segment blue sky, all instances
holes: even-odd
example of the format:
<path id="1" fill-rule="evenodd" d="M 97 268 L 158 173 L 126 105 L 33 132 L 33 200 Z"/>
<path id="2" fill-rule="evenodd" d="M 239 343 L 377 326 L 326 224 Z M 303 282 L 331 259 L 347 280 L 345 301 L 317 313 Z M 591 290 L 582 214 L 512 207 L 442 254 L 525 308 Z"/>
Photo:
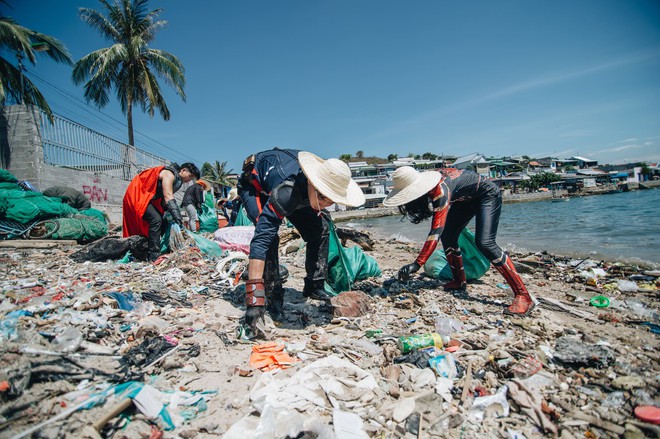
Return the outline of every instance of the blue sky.
<path id="1" fill-rule="evenodd" d="M 165 86 L 171 121 L 136 113 L 137 146 L 176 161 L 225 161 L 236 171 L 247 154 L 277 146 L 305 149 L 327 158 L 363 150 L 365 156 L 432 152 L 458 156 L 476 151 L 488 155 L 570 156 L 579 154 L 607 164 L 641 160 L 660 162 L 660 3 L 656 0 L 521 0 L 517 1 L 381 0 L 248 0 L 244 1 L 152 0 L 149 8 L 164 8 L 161 18 L 169 22 L 151 45 L 179 56 L 185 66 L 187 79 L 185 104 Z M 96 0 L 10 0 L 13 8 L 2 11 L 25 26 L 63 40 L 75 60 L 96 49 L 110 45 L 78 18 L 78 7 L 102 8 Z M 43 58 L 27 70 L 57 113 L 126 142 L 125 118 L 114 101 L 100 112 L 84 106 L 83 89 L 71 83 L 70 68 Z"/>

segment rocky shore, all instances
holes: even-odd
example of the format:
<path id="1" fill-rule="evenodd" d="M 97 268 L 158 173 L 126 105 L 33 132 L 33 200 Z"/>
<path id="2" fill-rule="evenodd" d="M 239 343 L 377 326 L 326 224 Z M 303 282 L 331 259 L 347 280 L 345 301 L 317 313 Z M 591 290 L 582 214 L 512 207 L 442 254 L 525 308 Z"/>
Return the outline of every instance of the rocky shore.
<path id="1" fill-rule="evenodd" d="M 290 274 L 286 286 L 286 319 L 268 324 L 270 342 L 247 340 L 239 329 L 244 289 L 193 247 L 176 252 L 156 265 L 137 262 L 74 263 L 68 258 L 79 246 L 45 249 L 1 249 L 0 344 L 0 437 L 49 437 L 180 438 L 232 437 L 379 438 L 475 437 L 528 438 L 551 436 L 566 438 L 659 437 L 657 422 L 659 362 L 658 274 L 642 267 L 563 258 L 547 254 L 520 254 L 512 256 L 538 306 L 529 318 L 507 318 L 501 311 L 511 300 L 511 293 L 495 270 L 468 285 L 467 295 L 443 292 L 442 281 L 420 275 L 405 284 L 393 279 L 399 267 L 415 258 L 419 246 L 393 241 L 376 241 L 369 252 L 382 268 L 382 277 L 359 281 L 331 305 L 301 297 L 304 251 L 286 233 L 281 261 Z M 404 355 L 396 344 L 399 336 L 429 333 L 441 329 L 451 341 L 435 351 Z M 430 356 L 438 357 L 430 368 Z"/>

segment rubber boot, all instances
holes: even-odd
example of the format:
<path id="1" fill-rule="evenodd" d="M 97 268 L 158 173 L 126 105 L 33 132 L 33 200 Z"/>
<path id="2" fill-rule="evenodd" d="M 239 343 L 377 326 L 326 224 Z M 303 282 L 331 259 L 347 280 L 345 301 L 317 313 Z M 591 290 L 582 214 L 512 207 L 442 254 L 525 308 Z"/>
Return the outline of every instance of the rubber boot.
<path id="1" fill-rule="evenodd" d="M 512 304 L 504 310 L 504 314 L 520 316 L 528 316 L 535 307 L 534 301 L 528 292 L 521 278 L 509 257 L 505 254 L 505 260 L 503 264 L 494 266 L 501 274 L 512 289 L 514 293 L 514 299 Z"/>
<path id="2" fill-rule="evenodd" d="M 269 314 L 273 320 L 278 321 L 282 321 L 284 317 L 284 288 L 280 285 L 275 285 L 272 289 L 272 291 L 267 291 L 266 296 L 266 307 Z"/>
<path id="3" fill-rule="evenodd" d="M 324 280 L 312 280 L 305 278 L 304 283 L 303 296 L 307 298 L 311 298 L 317 300 L 330 301 L 331 296 L 325 291 L 324 286 Z"/>
<path id="4" fill-rule="evenodd" d="M 446 291 L 459 290 L 466 291 L 466 277 L 463 264 L 462 254 L 460 249 L 455 249 L 447 248 L 445 251 L 447 261 L 452 273 L 452 280 L 444 284 L 443 287 Z"/>
<path id="5" fill-rule="evenodd" d="M 148 262 L 152 262 L 156 261 L 159 257 L 160 256 L 160 252 L 150 252 L 152 251 L 148 252 L 147 260 Z"/>

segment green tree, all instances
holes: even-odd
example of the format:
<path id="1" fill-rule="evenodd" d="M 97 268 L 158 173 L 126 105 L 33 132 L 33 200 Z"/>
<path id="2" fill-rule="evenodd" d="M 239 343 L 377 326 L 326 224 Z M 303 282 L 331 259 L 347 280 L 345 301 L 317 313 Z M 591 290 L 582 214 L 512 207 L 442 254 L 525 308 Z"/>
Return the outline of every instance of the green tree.
<path id="1" fill-rule="evenodd" d="M 652 174 L 652 172 L 648 164 L 646 163 L 642 163 L 641 166 L 641 174 L 647 176 Z"/>
<path id="2" fill-rule="evenodd" d="M 341 154 L 339 157 L 339 159 L 345 162 L 349 162 L 352 156 L 351 154 Z"/>
<path id="3" fill-rule="evenodd" d="M 396 154 L 389 154 L 387 158 L 388 162 L 392 162 L 398 159 L 398 155 Z"/>
<path id="4" fill-rule="evenodd" d="M 562 179 L 559 175 L 549 172 L 542 172 L 531 176 L 530 180 L 524 180 L 519 183 L 520 188 L 526 188 L 532 190 L 536 190 L 540 187 L 544 187 L 550 184 L 552 182 L 559 181 Z"/>
<path id="5" fill-rule="evenodd" d="M 364 158 L 364 152 L 361 150 L 360 150 L 356 152 L 356 158 L 360 159 Z"/>
<path id="6" fill-rule="evenodd" d="M 116 0 L 112 3 L 108 0 L 99 0 L 105 9 L 106 15 L 90 8 L 80 8 L 80 18 L 113 44 L 109 47 L 98 49 L 81 58 L 74 66 L 72 78 L 77 85 L 85 82 L 84 95 L 87 101 L 93 101 L 100 109 L 109 102 L 109 93 L 113 87 L 123 113 L 127 116 L 128 132 L 128 143 L 134 146 L 133 107 L 138 105 L 153 118 L 156 109 L 165 121 L 170 119 L 170 113 L 163 96 L 157 76 L 171 86 L 184 102 L 186 97 L 184 92 L 185 78 L 183 65 L 177 57 L 167 52 L 149 47 L 159 29 L 165 26 L 166 21 L 156 20 L 163 9 L 147 10 L 148 0 Z"/>
<path id="7" fill-rule="evenodd" d="M 427 152 L 421 155 L 422 159 L 429 160 L 435 160 L 439 157 L 437 155 L 430 152 Z"/>
<path id="8" fill-rule="evenodd" d="M 216 160 L 213 164 L 206 162 L 202 165 L 201 172 L 201 177 L 213 183 L 219 184 L 227 187 L 235 186 L 236 182 L 228 177 L 234 171 L 231 169 L 227 170 L 227 161 L 220 162 Z"/>
<path id="9" fill-rule="evenodd" d="M 9 61 L 9 56 L 13 55 L 19 61 L 27 60 L 30 64 L 35 65 L 37 60 L 37 53 L 41 53 L 55 61 L 71 65 L 73 64 L 71 57 L 65 46 L 55 38 L 21 26 L 11 18 L 0 13 L 0 103 L 4 105 L 7 98 L 11 97 L 13 101 L 36 106 L 46 113 L 52 123 L 52 111 L 46 100 L 40 91 L 18 66 Z M 0 4 L 8 4 L 4 1 L 0 1 Z"/>

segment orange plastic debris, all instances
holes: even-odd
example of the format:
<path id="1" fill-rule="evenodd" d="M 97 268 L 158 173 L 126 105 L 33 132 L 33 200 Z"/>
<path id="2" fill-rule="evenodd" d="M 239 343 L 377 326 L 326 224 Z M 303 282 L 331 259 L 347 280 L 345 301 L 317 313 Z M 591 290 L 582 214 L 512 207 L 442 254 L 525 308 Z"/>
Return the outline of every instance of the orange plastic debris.
<path id="1" fill-rule="evenodd" d="M 284 345 L 280 345 L 274 342 L 270 342 L 253 346 L 250 358 L 250 366 L 263 371 L 268 371 L 278 369 L 285 369 L 292 366 L 300 360 L 289 355 L 288 353 L 284 352 Z"/>

